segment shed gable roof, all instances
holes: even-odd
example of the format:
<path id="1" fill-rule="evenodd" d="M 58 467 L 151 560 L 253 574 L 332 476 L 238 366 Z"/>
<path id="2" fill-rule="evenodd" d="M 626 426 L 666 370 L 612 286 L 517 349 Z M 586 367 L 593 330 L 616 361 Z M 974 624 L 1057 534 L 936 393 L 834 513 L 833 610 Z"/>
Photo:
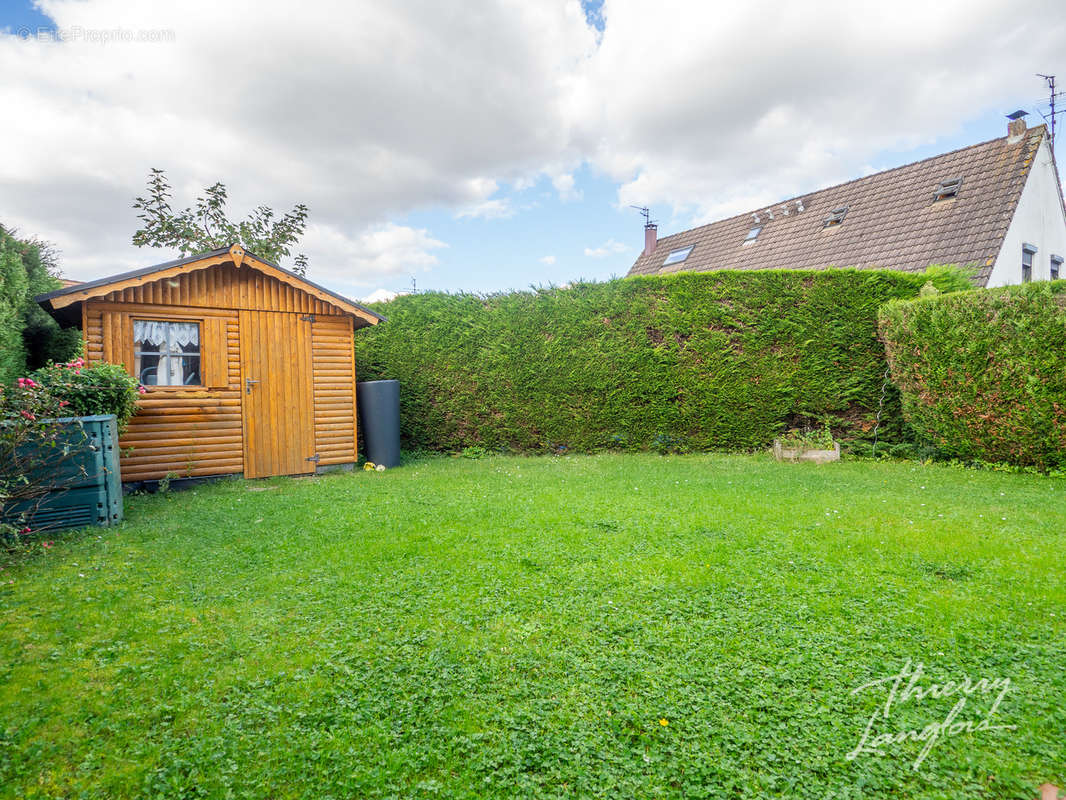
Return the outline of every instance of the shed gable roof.
<path id="1" fill-rule="evenodd" d="M 356 328 L 379 324 L 383 317 L 355 302 L 244 250 L 240 245 L 234 245 L 63 288 L 37 297 L 36 301 L 57 316 L 89 299 L 103 298 L 116 292 L 146 286 L 170 278 L 188 275 L 195 272 L 224 265 L 254 270 L 310 296 L 343 314 L 352 315 Z"/>
<path id="2" fill-rule="evenodd" d="M 814 269 L 832 266 L 920 271 L 932 264 L 976 265 L 978 285 L 985 285 L 1015 210 L 1046 127 L 1042 125 L 1030 129 L 1017 141 L 999 138 L 807 194 L 770 206 L 775 218 L 769 220 L 767 206 L 660 239 L 651 255 L 641 254 L 629 271 L 628 276 L 726 269 Z M 933 202 L 939 184 L 961 178 L 961 186 L 956 197 Z M 663 266 L 671 251 L 693 247 L 684 262 Z M 840 224 L 823 227 L 824 220 L 836 210 L 847 209 Z M 743 243 L 755 226 L 762 226 L 754 241 Z"/>

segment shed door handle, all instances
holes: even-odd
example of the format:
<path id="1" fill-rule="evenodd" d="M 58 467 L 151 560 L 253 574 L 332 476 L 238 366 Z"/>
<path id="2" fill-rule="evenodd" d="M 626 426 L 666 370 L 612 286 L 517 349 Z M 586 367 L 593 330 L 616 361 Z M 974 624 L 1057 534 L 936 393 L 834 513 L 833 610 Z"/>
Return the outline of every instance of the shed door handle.
<path id="1" fill-rule="evenodd" d="M 246 378 L 246 394 L 251 394 L 252 386 L 260 382 L 259 380 L 255 380 L 250 378 Z"/>

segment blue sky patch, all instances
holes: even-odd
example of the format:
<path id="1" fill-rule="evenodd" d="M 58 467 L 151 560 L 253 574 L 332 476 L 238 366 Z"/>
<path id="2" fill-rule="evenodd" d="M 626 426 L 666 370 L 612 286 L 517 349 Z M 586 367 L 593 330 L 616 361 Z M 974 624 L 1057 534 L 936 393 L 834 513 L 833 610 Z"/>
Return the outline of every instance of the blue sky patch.
<path id="1" fill-rule="evenodd" d="M 0 29 L 23 38 L 35 38 L 39 32 L 54 33 L 57 27 L 54 21 L 38 9 L 35 4 L 26 0 L 0 0 Z"/>

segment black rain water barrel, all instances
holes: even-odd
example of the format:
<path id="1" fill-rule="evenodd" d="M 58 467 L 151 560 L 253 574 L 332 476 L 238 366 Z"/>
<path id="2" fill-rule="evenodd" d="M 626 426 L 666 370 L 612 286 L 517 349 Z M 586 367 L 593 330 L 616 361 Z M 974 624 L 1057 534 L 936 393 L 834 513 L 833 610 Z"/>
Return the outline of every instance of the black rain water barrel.
<path id="1" fill-rule="evenodd" d="M 368 461 L 390 468 L 400 465 L 400 423 L 399 384 L 397 380 L 357 382 L 357 402 L 359 418 Z"/>

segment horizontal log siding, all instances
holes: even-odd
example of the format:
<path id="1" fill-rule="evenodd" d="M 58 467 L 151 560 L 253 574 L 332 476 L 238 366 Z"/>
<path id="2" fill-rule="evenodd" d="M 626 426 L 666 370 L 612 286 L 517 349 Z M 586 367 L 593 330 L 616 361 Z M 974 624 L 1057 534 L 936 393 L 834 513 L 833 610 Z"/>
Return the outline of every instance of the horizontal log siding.
<path id="1" fill-rule="evenodd" d="M 185 477 L 243 473 L 243 449 L 238 320 L 236 312 L 214 309 L 210 314 L 224 316 L 226 320 L 227 386 L 221 389 L 153 389 L 138 400 L 139 411 L 130 421 L 127 430 L 120 440 L 122 455 L 120 462 L 122 479 L 128 481 L 160 479 L 171 473 Z M 104 317 L 117 314 L 112 307 L 101 307 L 91 300 L 85 307 L 85 343 L 87 360 L 91 363 L 104 359 L 104 329 L 112 327 Z M 174 310 L 161 306 L 160 314 Z M 207 348 L 215 344 L 204 341 L 202 347 Z M 137 310 L 138 314 L 150 315 L 150 311 Z"/>
<path id="2" fill-rule="evenodd" d="M 312 369 L 314 393 L 315 445 L 320 465 L 356 462 L 356 422 L 354 349 L 352 324 L 350 317 L 317 318 L 312 327 Z"/>
<path id="3" fill-rule="evenodd" d="M 104 360 L 109 352 L 133 352 L 128 333 L 119 322 L 121 315 L 150 318 L 154 316 L 222 317 L 226 320 L 227 384 L 224 389 L 153 389 L 138 401 L 139 409 L 120 441 L 124 453 L 121 463 L 123 481 L 160 479 L 171 473 L 185 477 L 244 472 L 240 343 L 237 309 L 316 314 L 312 329 L 312 374 L 315 447 L 322 466 L 356 461 L 355 369 L 352 319 L 334 307 L 253 269 L 224 264 L 163 280 L 152 281 L 85 302 L 83 313 L 86 359 L 91 363 Z"/>

